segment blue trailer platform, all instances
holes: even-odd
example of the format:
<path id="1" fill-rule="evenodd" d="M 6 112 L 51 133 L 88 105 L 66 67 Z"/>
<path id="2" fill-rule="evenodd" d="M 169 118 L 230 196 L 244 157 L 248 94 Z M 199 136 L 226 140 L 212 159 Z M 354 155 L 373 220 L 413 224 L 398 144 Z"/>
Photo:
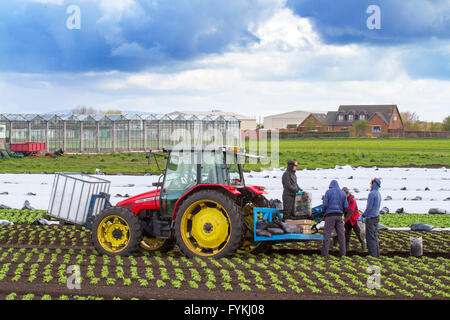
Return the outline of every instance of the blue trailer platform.
<path id="1" fill-rule="evenodd" d="M 319 234 L 309 234 L 293 233 L 289 233 L 278 235 L 272 235 L 271 237 L 261 236 L 256 235 L 256 226 L 258 219 L 258 214 L 260 215 L 259 219 L 267 220 L 271 223 L 273 214 L 276 213 L 281 220 L 280 210 L 275 208 L 262 208 L 254 207 L 253 210 L 253 217 L 254 227 L 253 231 L 254 233 L 254 241 L 279 241 L 283 242 L 296 241 L 300 241 L 304 240 L 307 241 L 312 240 L 316 240 L 323 241 L 323 235 Z"/>

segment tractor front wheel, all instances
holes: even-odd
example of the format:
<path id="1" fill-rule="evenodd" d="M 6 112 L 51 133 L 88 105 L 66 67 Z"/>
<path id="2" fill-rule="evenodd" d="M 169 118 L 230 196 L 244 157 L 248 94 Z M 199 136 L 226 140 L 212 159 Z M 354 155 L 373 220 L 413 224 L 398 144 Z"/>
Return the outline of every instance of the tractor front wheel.
<path id="1" fill-rule="evenodd" d="M 109 207 L 96 216 L 92 228 L 92 239 L 95 249 L 101 254 L 126 256 L 136 251 L 142 239 L 142 229 L 138 217 L 132 212 L 126 208 L 122 207 Z"/>
<path id="2" fill-rule="evenodd" d="M 241 216 L 241 209 L 228 197 L 221 192 L 213 190 L 203 190 L 195 193 L 191 195 L 181 204 L 176 216 L 175 227 L 175 236 L 179 247 L 183 253 L 189 257 L 196 257 L 194 256 L 220 258 L 233 254 L 241 244 L 243 237 L 243 226 Z"/>

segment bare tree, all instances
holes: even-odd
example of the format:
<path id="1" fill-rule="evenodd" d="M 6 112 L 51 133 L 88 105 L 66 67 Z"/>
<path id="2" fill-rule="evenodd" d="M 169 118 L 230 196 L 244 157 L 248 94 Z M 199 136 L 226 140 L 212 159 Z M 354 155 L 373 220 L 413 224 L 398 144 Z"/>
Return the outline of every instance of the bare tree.
<path id="1" fill-rule="evenodd" d="M 76 108 L 72 109 L 72 113 L 74 114 L 85 115 L 96 115 L 97 113 L 97 112 L 94 108 L 86 106 L 82 105 L 84 106 L 77 106 Z"/>
<path id="2" fill-rule="evenodd" d="M 418 131 L 423 129 L 423 126 L 419 123 L 419 119 L 418 115 L 414 112 L 405 111 L 407 112 L 401 112 L 401 118 L 404 125 L 404 130 Z"/>
<path id="3" fill-rule="evenodd" d="M 418 115 L 414 112 L 406 111 L 401 113 L 401 117 L 403 121 L 414 122 L 420 121 Z"/>

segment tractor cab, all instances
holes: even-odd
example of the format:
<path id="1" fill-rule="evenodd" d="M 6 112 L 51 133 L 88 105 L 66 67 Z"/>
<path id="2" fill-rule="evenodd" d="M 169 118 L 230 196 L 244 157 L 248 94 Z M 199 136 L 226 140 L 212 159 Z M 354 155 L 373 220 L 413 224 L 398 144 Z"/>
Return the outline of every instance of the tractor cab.
<path id="1" fill-rule="evenodd" d="M 178 201 L 189 193 L 190 191 L 204 189 L 222 188 L 232 193 L 237 193 L 245 187 L 241 161 L 243 155 L 238 153 L 236 149 L 221 147 L 210 148 L 204 147 L 192 147 L 187 149 L 179 148 L 168 148 L 164 149 L 168 154 L 167 163 L 163 181 L 160 186 L 160 216 L 163 218 L 174 218 Z"/>

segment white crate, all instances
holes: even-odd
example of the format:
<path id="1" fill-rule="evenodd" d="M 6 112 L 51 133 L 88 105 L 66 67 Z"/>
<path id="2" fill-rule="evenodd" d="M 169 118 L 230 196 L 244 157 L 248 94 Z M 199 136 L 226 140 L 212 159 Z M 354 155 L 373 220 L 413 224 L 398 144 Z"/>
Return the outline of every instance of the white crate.
<path id="1" fill-rule="evenodd" d="M 110 181 L 86 174 L 78 173 L 56 173 L 54 180 L 47 216 L 81 225 L 85 225 L 92 196 L 102 193 L 108 194 L 110 187 Z M 100 198 L 95 203 L 92 215 L 97 215 L 104 207 L 106 199 Z"/>

